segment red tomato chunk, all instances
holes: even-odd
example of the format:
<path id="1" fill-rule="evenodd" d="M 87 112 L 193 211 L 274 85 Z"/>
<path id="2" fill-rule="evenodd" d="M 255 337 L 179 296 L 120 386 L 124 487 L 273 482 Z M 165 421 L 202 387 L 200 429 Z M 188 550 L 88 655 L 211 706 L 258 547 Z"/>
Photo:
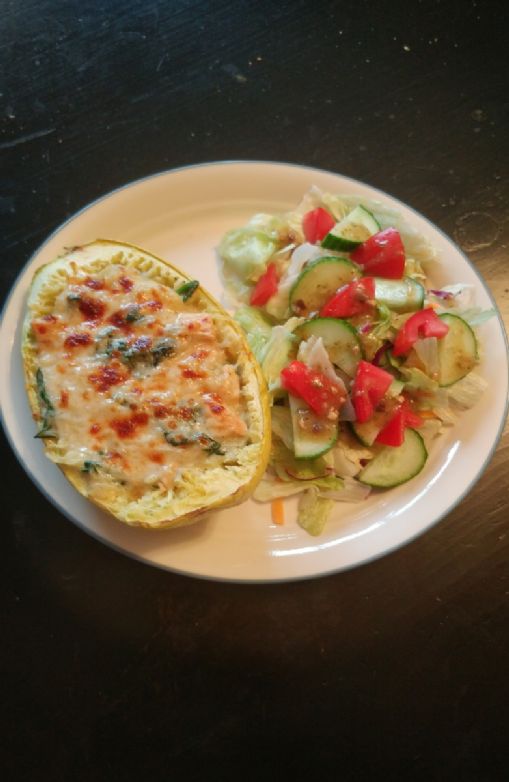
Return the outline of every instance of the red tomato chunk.
<path id="1" fill-rule="evenodd" d="M 257 282 L 251 294 L 250 300 L 250 304 L 254 306 L 262 306 L 277 292 L 278 284 L 278 278 L 275 263 L 270 263 L 267 268 L 267 269 Z"/>
<path id="2" fill-rule="evenodd" d="M 332 419 L 337 418 L 338 411 L 345 401 L 345 393 L 342 387 L 331 380 L 321 372 L 309 368 L 302 362 L 295 360 L 281 371 L 281 379 L 283 387 L 291 394 L 300 398 L 320 417 Z"/>
<path id="3" fill-rule="evenodd" d="M 322 308 L 319 315 L 323 317 L 347 318 L 370 312 L 374 305 L 375 289 L 375 282 L 373 277 L 365 277 L 347 284 L 340 288 L 326 304 Z"/>
<path id="4" fill-rule="evenodd" d="M 396 336 L 392 353 L 396 357 L 408 353 L 418 339 L 430 337 L 442 338 L 448 333 L 449 328 L 445 322 L 440 319 L 432 308 L 427 308 L 414 313 L 405 323 Z"/>
<path id="5" fill-rule="evenodd" d="M 304 216 L 302 221 L 303 231 L 307 242 L 314 244 L 322 239 L 328 234 L 335 224 L 334 218 L 321 206 L 311 211 L 307 212 Z"/>
<path id="6" fill-rule="evenodd" d="M 384 370 L 362 359 L 359 363 L 352 387 L 352 401 L 358 422 L 363 423 L 369 421 L 374 414 L 377 406 L 381 401 L 385 395 L 393 380 L 393 376 Z"/>
<path id="7" fill-rule="evenodd" d="M 404 273 L 405 263 L 405 250 L 399 232 L 393 228 L 388 228 L 373 235 L 351 253 L 351 259 L 363 267 L 365 273 L 376 276 L 392 279 L 401 279 Z"/>

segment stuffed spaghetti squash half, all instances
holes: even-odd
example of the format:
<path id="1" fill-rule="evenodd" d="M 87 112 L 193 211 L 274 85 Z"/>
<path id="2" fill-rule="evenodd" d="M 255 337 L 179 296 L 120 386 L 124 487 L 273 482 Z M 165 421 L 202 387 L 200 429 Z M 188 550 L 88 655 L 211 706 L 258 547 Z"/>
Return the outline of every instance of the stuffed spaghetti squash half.
<path id="1" fill-rule="evenodd" d="M 252 491 L 265 470 L 270 446 L 269 411 L 265 383 L 239 326 L 199 284 L 169 264 L 136 247 L 102 239 L 73 249 L 37 271 L 32 283 L 23 332 L 22 351 L 29 402 L 48 457 L 60 467 L 69 481 L 80 493 L 126 524 L 156 529 L 189 524 L 210 510 L 241 503 Z"/>

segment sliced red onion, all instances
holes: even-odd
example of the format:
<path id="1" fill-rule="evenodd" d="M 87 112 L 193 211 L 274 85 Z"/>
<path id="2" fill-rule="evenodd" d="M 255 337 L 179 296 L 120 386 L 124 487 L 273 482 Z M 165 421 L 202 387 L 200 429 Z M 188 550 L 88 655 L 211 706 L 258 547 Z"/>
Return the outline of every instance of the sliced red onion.
<path id="1" fill-rule="evenodd" d="M 381 361 L 384 355 L 391 346 L 392 348 L 392 343 L 389 341 L 385 341 L 381 347 L 377 350 L 372 360 L 373 365 L 380 366 Z"/>
<path id="2" fill-rule="evenodd" d="M 435 296 L 439 298 L 447 300 L 453 298 L 454 294 L 448 291 L 434 289 L 430 289 L 430 293 Z"/>
<path id="3" fill-rule="evenodd" d="M 367 334 L 371 332 L 373 328 L 373 326 L 371 323 L 367 323 L 360 327 L 360 332 L 363 334 Z"/>

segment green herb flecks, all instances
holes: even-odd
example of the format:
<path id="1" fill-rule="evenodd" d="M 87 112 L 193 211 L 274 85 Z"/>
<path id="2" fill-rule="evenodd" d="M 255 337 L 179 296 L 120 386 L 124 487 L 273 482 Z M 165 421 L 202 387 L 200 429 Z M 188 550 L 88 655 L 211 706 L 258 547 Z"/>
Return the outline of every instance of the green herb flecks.
<path id="1" fill-rule="evenodd" d="M 106 346 L 105 353 L 109 356 L 116 352 L 122 353 L 126 351 L 128 347 L 128 341 L 123 338 L 114 338 L 112 339 L 108 339 Z"/>
<path id="2" fill-rule="evenodd" d="M 174 354 L 176 350 L 176 341 L 170 338 L 164 338 L 157 340 L 153 346 L 151 339 L 147 337 L 141 337 L 133 342 L 129 342 L 126 338 L 118 338 L 108 339 L 104 352 L 108 357 L 117 354 L 124 363 L 131 367 L 137 362 L 145 362 L 151 364 L 155 367 L 164 359 Z"/>
<path id="3" fill-rule="evenodd" d="M 199 281 L 195 280 L 191 280 L 191 281 L 184 283 L 177 288 L 176 291 L 181 297 L 184 302 L 187 302 L 188 300 L 199 286 Z"/>
<path id="4" fill-rule="evenodd" d="M 176 447 L 185 446 L 191 444 L 194 440 L 180 433 L 177 433 L 172 431 L 164 430 L 163 435 L 165 439 L 168 444 Z"/>
<path id="5" fill-rule="evenodd" d="M 40 430 L 35 436 L 37 438 L 49 438 L 57 436 L 53 425 L 54 411 L 54 407 L 48 395 L 45 384 L 42 371 L 39 367 L 36 372 L 36 383 L 37 393 L 39 400 L 42 419 L 42 424 Z"/>
<path id="6" fill-rule="evenodd" d="M 176 350 L 176 341 L 170 338 L 162 338 L 151 349 L 151 353 L 153 365 L 156 366 L 164 359 L 174 354 Z"/>
<path id="7" fill-rule="evenodd" d="M 220 443 L 207 435 L 201 435 L 199 439 L 200 444 L 205 452 L 211 454 L 220 455 L 224 455 L 225 453 Z"/>
<path id="8" fill-rule="evenodd" d="M 95 339 L 98 343 L 99 342 L 104 339 L 111 336 L 117 329 L 113 326 L 107 326 L 98 330 Z"/>
<path id="9" fill-rule="evenodd" d="M 139 306 L 133 305 L 129 307 L 125 316 L 125 321 L 129 323 L 133 322 L 138 321 L 143 317 L 141 312 Z"/>
<path id="10" fill-rule="evenodd" d="M 97 472 L 100 466 L 100 463 L 92 461 L 87 460 L 83 462 L 83 466 L 80 472 L 87 473 Z"/>
<path id="11" fill-rule="evenodd" d="M 163 435 L 167 443 L 177 447 L 195 444 L 199 445 L 206 453 L 213 455 L 226 455 L 220 443 L 208 435 L 202 432 L 194 433 L 189 435 L 178 432 L 164 430 Z"/>

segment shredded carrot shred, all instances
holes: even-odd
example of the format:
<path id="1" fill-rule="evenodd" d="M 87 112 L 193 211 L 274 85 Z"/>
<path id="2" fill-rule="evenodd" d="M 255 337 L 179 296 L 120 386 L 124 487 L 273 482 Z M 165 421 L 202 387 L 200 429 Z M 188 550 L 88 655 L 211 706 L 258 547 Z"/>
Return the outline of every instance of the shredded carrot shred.
<path id="1" fill-rule="evenodd" d="M 424 419 L 433 419 L 437 418 L 437 417 L 433 410 L 419 410 L 418 413 L 419 416 Z"/>
<path id="2" fill-rule="evenodd" d="M 272 522 L 277 525 L 284 525 L 284 504 L 283 499 L 279 498 L 271 501 L 271 510 Z"/>

